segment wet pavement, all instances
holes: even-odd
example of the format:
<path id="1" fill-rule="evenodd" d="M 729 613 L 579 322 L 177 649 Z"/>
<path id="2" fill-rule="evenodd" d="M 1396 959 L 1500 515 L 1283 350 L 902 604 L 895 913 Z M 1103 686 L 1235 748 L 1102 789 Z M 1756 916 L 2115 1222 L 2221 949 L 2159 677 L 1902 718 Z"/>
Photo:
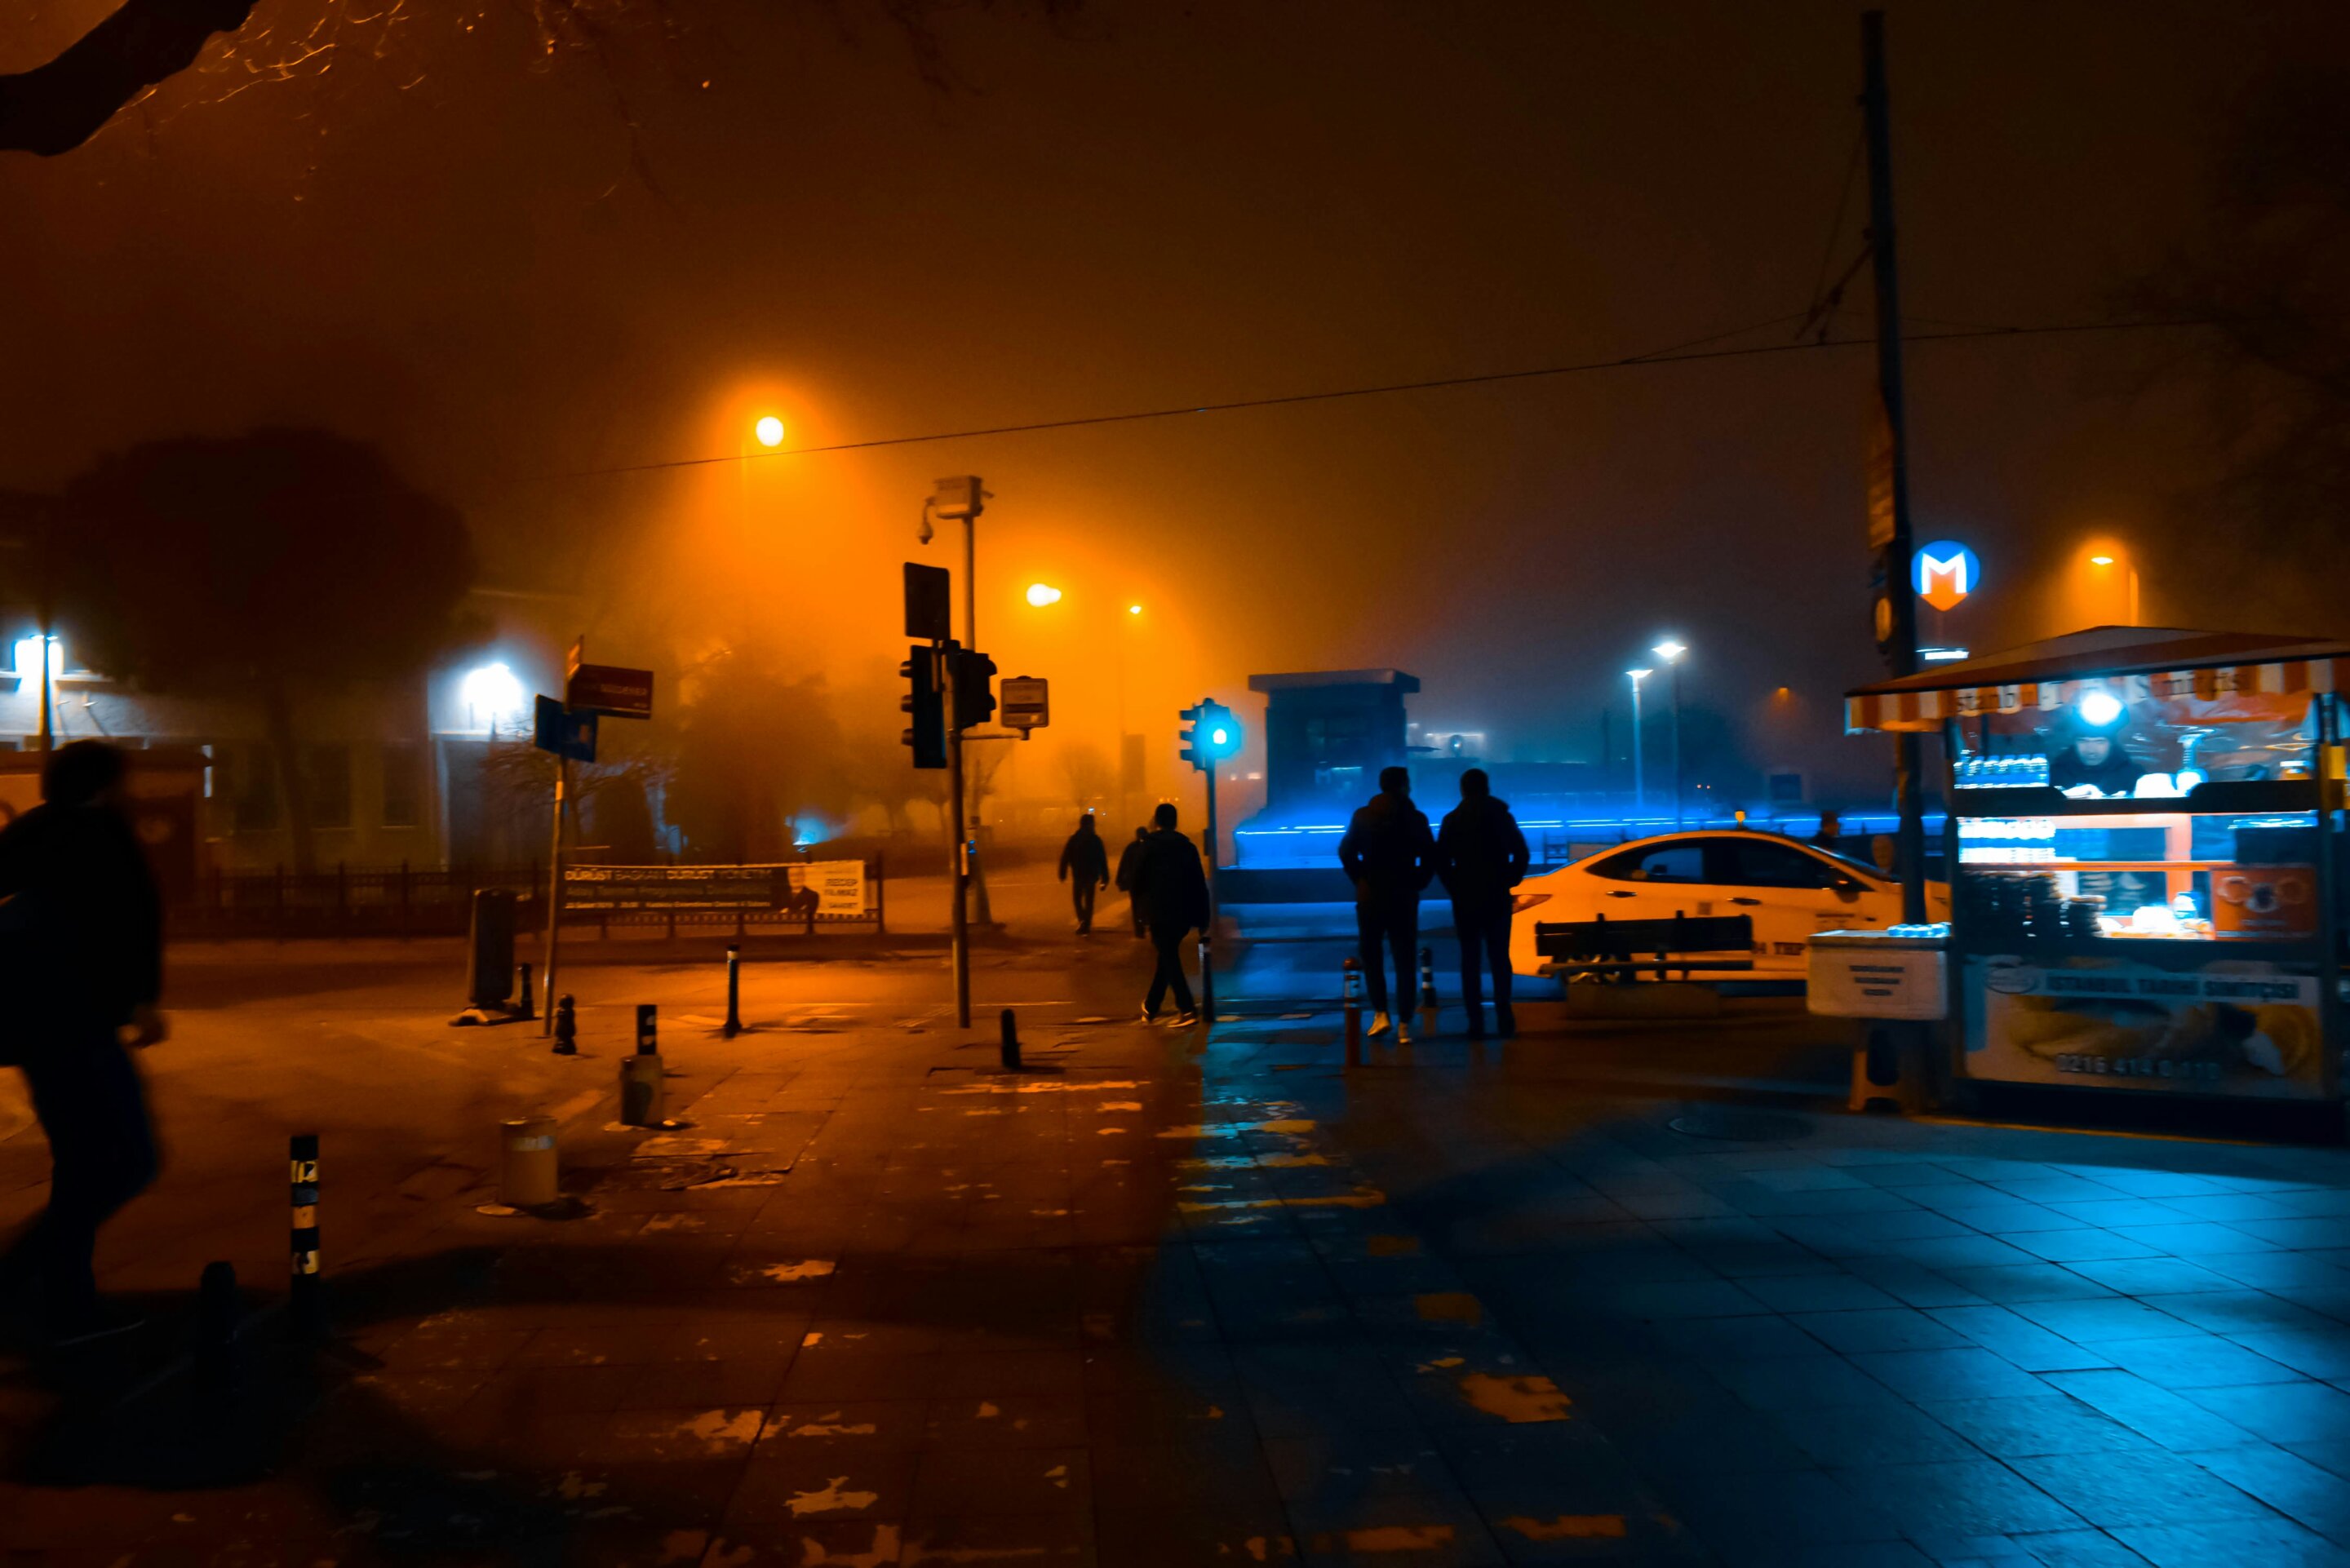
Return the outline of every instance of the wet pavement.
<path id="1" fill-rule="evenodd" d="M 1030 1072 L 1001 1072 L 992 1027 L 962 1033 L 939 1016 L 935 958 L 760 969 L 748 984 L 754 1032 L 718 1039 L 710 966 L 582 971 L 591 1055 L 553 1064 L 515 1029 L 451 1038 L 393 971 L 221 995 L 157 1096 L 189 1157 L 109 1241 L 108 1280 L 158 1306 L 145 1393 L 102 1370 L 9 1364 L 0 1391 L 13 1478 L 0 1488 L 0 1547 L 36 1563 L 2314 1563 L 2350 1561 L 2350 1157 L 2343 1152 L 1855 1117 L 1816 1108 L 1821 1044 L 1796 1015 L 1760 1010 L 1701 1028 L 1575 1025 L 1529 1008 L 1536 1031 L 1506 1045 L 1441 1039 L 1346 1069 L 1310 949 L 1246 961 L 1209 1036 L 1144 1028 L 1127 1016 L 1143 958 L 1101 940 L 1002 956 L 981 971 L 983 1001 L 1017 1005 Z M 301 1084 L 245 1077 L 254 1023 L 370 1040 L 380 1059 L 321 1062 L 333 1345 L 288 1350 L 276 1317 L 253 1325 L 232 1397 L 170 1362 L 199 1256 L 229 1256 L 265 1296 L 282 1256 L 282 1165 L 246 1179 L 188 1122 L 201 1084 L 222 1126 L 281 1126 L 303 1111 Z M 491 1118 L 565 1105 L 566 1209 L 549 1218 L 494 1212 Z M 661 1000 L 672 1128 L 619 1129 L 608 1094 L 627 998 Z M 431 1061 L 452 1075 L 400 1162 L 399 1074 Z M 0 1140 L 0 1184 L 17 1212 L 38 1147 Z M 372 1069 L 385 1087 L 373 1121 L 347 1106 Z"/>

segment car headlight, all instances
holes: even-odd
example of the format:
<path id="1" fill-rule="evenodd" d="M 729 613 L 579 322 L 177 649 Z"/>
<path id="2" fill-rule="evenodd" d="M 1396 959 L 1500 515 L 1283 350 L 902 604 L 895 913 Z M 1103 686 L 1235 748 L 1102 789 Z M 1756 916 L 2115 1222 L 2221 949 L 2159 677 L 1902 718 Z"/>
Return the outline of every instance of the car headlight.
<path id="1" fill-rule="evenodd" d="M 1546 893 L 1516 893 L 1513 898 L 1513 914 L 1520 913 L 1549 900 L 1553 896 Z"/>

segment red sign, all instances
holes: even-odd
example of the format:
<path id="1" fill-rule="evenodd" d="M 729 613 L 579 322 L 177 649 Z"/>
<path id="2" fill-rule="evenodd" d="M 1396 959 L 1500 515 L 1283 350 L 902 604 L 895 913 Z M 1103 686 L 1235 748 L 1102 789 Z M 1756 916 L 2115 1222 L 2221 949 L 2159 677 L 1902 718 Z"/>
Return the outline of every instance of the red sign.
<path id="1" fill-rule="evenodd" d="M 567 683 L 566 706 L 574 711 L 599 712 L 618 717 L 649 719 L 652 711 L 653 674 L 649 670 L 587 664 L 581 664 L 572 670 Z"/>

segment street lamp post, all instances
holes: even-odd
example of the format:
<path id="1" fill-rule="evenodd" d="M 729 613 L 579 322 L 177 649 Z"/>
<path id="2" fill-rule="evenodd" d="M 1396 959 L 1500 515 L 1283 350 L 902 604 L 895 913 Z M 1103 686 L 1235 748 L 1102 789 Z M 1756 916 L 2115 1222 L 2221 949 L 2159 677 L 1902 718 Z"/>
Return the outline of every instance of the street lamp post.
<path id="1" fill-rule="evenodd" d="M 1672 720 L 1671 742 L 1673 802 L 1676 831 L 1684 826 L 1681 727 L 1681 660 L 1688 650 L 1685 645 L 1676 640 L 1668 639 L 1655 646 L 1652 652 L 1670 667 L 1672 678 Z"/>
<path id="2" fill-rule="evenodd" d="M 1627 670 L 1631 689 L 1631 748 L 1635 816 L 1645 809 L 1642 734 L 1642 680 L 1653 671 L 1646 667 Z"/>
<path id="3" fill-rule="evenodd" d="M 932 495 L 926 504 L 918 538 L 926 545 L 932 536 L 932 517 L 962 521 L 964 531 L 963 615 L 964 648 L 979 651 L 975 620 L 975 524 L 988 496 L 978 475 L 959 475 L 936 480 Z M 974 806 L 966 821 L 959 788 L 955 793 L 956 825 L 964 851 L 962 862 L 968 867 L 965 883 L 972 889 L 973 915 L 982 926 L 992 925 L 992 911 L 977 845 L 978 813 Z M 950 746 L 953 758 L 951 771 L 958 781 L 961 777 L 960 728 L 950 723 Z M 962 888 L 954 893 L 958 911 L 964 905 Z"/>

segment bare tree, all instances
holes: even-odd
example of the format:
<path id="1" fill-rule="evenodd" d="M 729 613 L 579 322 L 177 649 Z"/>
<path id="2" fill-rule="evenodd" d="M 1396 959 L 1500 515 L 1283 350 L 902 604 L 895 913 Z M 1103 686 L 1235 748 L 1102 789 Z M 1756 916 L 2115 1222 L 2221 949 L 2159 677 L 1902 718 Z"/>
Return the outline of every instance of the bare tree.
<path id="1" fill-rule="evenodd" d="M 2141 312 L 2208 324 L 2202 331 L 2178 334 L 2153 379 L 2194 387 L 2207 409 L 2218 480 L 2192 501 L 2203 533 L 2219 521 L 2247 548 L 2215 553 L 2255 572 L 2264 560 L 2338 568 L 2345 552 L 2339 519 L 2350 500 L 2350 317 L 2342 307 L 2342 279 L 2350 274 L 2350 71 L 2330 61 L 2272 73 L 2252 84 L 2231 116 L 2198 229 L 2156 268 L 2123 286 L 2125 302 Z M 2308 609 L 2331 608 L 2333 572 L 2303 570 L 2291 576 L 2324 592 L 2305 595 Z M 2289 595 L 2292 584 L 2280 580 L 2263 586 Z"/>
<path id="2" fill-rule="evenodd" d="M 1105 798 L 1114 786 L 1116 777 L 1104 750 L 1090 742 L 1073 741 L 1062 743 L 1058 756 L 1058 770 L 1071 803 L 1082 810 Z"/>

